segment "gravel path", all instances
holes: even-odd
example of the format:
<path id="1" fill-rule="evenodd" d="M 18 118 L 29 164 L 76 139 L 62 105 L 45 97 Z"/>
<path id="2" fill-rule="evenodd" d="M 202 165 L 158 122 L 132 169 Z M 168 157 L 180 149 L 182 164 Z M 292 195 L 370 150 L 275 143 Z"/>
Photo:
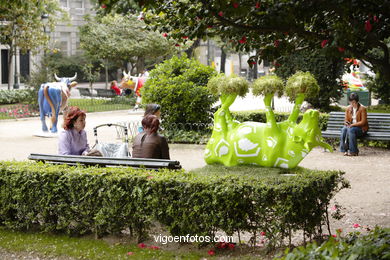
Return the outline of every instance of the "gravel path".
<path id="1" fill-rule="evenodd" d="M 390 228 L 390 150 L 364 147 L 360 149 L 360 155 L 356 157 L 344 157 L 339 152 L 330 153 L 318 148 L 314 149 L 301 163 L 300 166 L 312 169 L 331 170 L 340 170 L 346 172 L 345 177 L 351 182 L 351 189 L 341 191 L 336 196 L 336 201 L 344 207 L 345 217 L 340 221 L 332 221 L 332 228 L 341 228 L 346 232 L 357 230 L 361 231 L 376 225 Z M 57 139 L 33 137 L 33 133 L 40 130 L 40 120 L 36 119 L 0 121 L 0 160 L 25 160 L 30 153 L 57 153 Z M 186 170 L 205 166 L 203 155 L 204 146 L 194 145 L 179 145 L 175 144 L 170 146 L 171 158 L 179 160 Z M 141 118 L 140 114 L 130 114 L 126 111 L 104 113 L 92 113 L 87 115 L 87 125 L 86 129 L 91 145 L 94 141 L 92 130 L 93 126 L 104 123 L 113 123 L 121 121 L 135 120 Z M 29 253 L 20 255 L 0 250 L 0 259 L 59 259 L 57 258 L 40 258 Z M 115 131 L 109 130 L 98 135 L 103 139 L 115 141 Z M 356 229 L 352 226 L 356 223 L 364 227 Z"/>

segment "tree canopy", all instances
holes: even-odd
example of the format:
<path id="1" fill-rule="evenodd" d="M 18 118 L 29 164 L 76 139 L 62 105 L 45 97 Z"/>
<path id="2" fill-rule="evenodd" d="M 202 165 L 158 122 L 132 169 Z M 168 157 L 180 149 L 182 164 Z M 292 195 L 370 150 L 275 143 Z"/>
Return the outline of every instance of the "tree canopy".
<path id="1" fill-rule="evenodd" d="M 125 62 L 131 62 L 133 70 L 136 67 L 138 73 L 142 72 L 145 66 L 151 66 L 159 62 L 168 55 L 170 55 L 175 52 L 175 47 L 173 43 L 165 38 L 159 33 L 147 29 L 145 23 L 134 16 L 126 16 L 115 14 L 110 14 L 102 17 L 98 16 L 94 18 L 89 17 L 87 23 L 80 28 L 80 36 L 81 46 L 86 52 L 90 56 L 96 59 L 109 61 L 121 65 Z"/>
<path id="2" fill-rule="evenodd" d="M 390 80 L 390 71 L 389 48 L 385 41 L 390 37 L 390 2 L 381 0 L 362 1 L 334 0 L 234 0 L 228 1 L 212 0 L 133 0 L 144 8 L 146 22 L 167 33 L 171 37 L 179 41 L 217 35 L 226 41 L 231 42 L 238 51 L 246 51 L 257 50 L 258 56 L 250 58 L 249 63 L 253 64 L 261 59 L 274 60 L 286 54 L 291 53 L 298 49 L 311 49 L 322 48 L 326 49 L 329 55 L 358 58 L 370 63 L 375 71 L 380 71 Z M 98 0 L 104 5 L 107 12 L 115 8 L 116 4 L 125 0 Z"/>

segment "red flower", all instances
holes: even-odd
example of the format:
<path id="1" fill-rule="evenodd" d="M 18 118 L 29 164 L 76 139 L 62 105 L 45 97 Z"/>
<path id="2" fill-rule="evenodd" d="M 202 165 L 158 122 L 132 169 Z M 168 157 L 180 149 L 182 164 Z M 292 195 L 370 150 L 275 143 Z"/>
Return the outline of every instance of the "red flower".
<path id="1" fill-rule="evenodd" d="M 239 39 L 239 43 L 243 44 L 247 42 L 247 39 L 244 35 L 241 39 L 240 41 Z"/>
<path id="2" fill-rule="evenodd" d="M 375 23 L 379 22 L 379 20 L 377 16 L 374 16 L 373 18 L 374 22 L 377 22 Z"/>
<path id="3" fill-rule="evenodd" d="M 147 246 L 143 243 L 139 243 L 138 246 L 140 248 L 144 248 Z"/>
<path id="4" fill-rule="evenodd" d="M 167 33 L 163 33 L 162 35 L 163 37 L 167 37 L 169 35 Z"/>
<path id="5" fill-rule="evenodd" d="M 211 256 L 215 255 L 215 251 L 212 249 L 208 251 L 208 254 Z"/>
<path id="6" fill-rule="evenodd" d="M 255 8 L 258 9 L 261 7 L 261 3 L 260 2 L 256 2 Z"/>
<path id="7" fill-rule="evenodd" d="M 151 249 L 155 250 L 159 250 L 161 248 L 157 246 L 150 246 Z"/>
<path id="8" fill-rule="evenodd" d="M 331 236 L 335 238 L 338 236 L 334 234 Z"/>
<path id="9" fill-rule="evenodd" d="M 221 17 L 223 17 L 224 13 L 221 11 L 217 14 Z"/>
<path id="10" fill-rule="evenodd" d="M 261 232 L 260 233 L 261 236 L 265 236 L 267 234 L 263 231 Z M 276 64 L 275 63 L 275 65 L 276 65 Z"/>
<path id="11" fill-rule="evenodd" d="M 277 48 L 279 46 L 280 42 L 279 40 L 275 40 L 274 42 L 274 46 Z"/>
<path id="12" fill-rule="evenodd" d="M 229 243 L 228 245 L 229 249 L 234 249 L 235 247 L 236 246 L 232 243 Z"/>
<path id="13" fill-rule="evenodd" d="M 370 32 L 372 30 L 372 26 L 369 20 L 368 19 L 365 23 L 365 28 L 366 32 Z"/>
<path id="14" fill-rule="evenodd" d="M 239 7 L 239 3 L 235 2 L 232 4 L 234 8 L 238 8 Z"/>
<path id="15" fill-rule="evenodd" d="M 323 48 L 327 45 L 328 41 L 329 40 L 323 40 L 321 43 L 321 47 Z"/>
<path id="16" fill-rule="evenodd" d="M 106 4 L 102 4 L 101 7 L 101 8 L 105 9 L 107 7 Z"/>
<path id="17" fill-rule="evenodd" d="M 337 229 L 336 232 L 341 233 L 342 233 L 342 229 L 340 228 L 341 229 Z"/>
<path id="18" fill-rule="evenodd" d="M 250 64 L 252 65 L 256 65 L 258 63 L 255 61 L 251 61 Z"/>
<path id="19" fill-rule="evenodd" d="M 345 50 L 346 49 L 342 47 L 338 47 L 338 51 L 340 52 L 344 52 Z M 335 210 L 336 210 L 336 209 L 335 208 Z"/>
<path id="20" fill-rule="evenodd" d="M 178 47 L 181 45 L 177 43 L 176 42 L 175 46 Z"/>
<path id="21" fill-rule="evenodd" d="M 128 252 L 127 255 L 130 255 L 128 256 L 135 254 L 132 252 Z"/>
<path id="22" fill-rule="evenodd" d="M 357 228 L 362 227 L 358 224 L 357 223 L 353 224 L 354 229 L 355 228 Z"/>
<path id="23" fill-rule="evenodd" d="M 190 37 L 187 36 L 183 36 L 182 39 L 188 39 Z"/>
<path id="24" fill-rule="evenodd" d="M 210 29 L 214 27 L 212 25 L 209 25 L 206 27 Z"/>

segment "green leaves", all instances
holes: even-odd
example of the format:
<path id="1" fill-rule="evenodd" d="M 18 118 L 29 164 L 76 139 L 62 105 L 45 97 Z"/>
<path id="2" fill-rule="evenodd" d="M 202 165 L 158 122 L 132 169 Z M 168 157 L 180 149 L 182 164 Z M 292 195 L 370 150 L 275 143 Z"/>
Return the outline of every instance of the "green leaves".
<path id="1" fill-rule="evenodd" d="M 103 168 L 57 165 L 29 162 L 2 162 L 0 165 L 0 224 L 12 229 L 28 229 L 32 227 L 51 232 L 62 232 L 78 235 L 92 232 L 99 236 L 105 234 L 114 234 L 128 228 L 136 233 L 140 239 L 146 235 L 153 222 L 157 221 L 166 226 L 172 235 L 213 235 L 216 230 L 232 234 L 238 231 L 245 231 L 255 235 L 264 230 L 271 246 L 287 237 L 289 232 L 305 230 L 307 235 L 314 235 L 324 222 L 329 202 L 345 181 L 340 171 L 317 171 L 300 168 L 289 170 L 248 166 L 240 167 L 209 166 L 192 172 L 161 170 L 156 172 L 145 169 L 121 168 Z M 287 172 L 295 176 L 284 176 Z"/>
<path id="2" fill-rule="evenodd" d="M 216 102 L 216 98 L 209 90 L 206 86 L 210 77 L 216 73 L 212 68 L 204 65 L 193 59 L 188 59 L 185 54 L 180 57 L 174 56 L 170 59 L 158 65 L 155 69 L 150 72 L 149 78 L 142 89 L 143 101 L 145 104 L 150 103 L 156 103 L 161 105 L 162 124 L 167 128 L 175 124 L 182 125 L 184 129 L 194 123 L 202 123 L 206 124 L 211 122 L 212 118 L 212 105 Z"/>
<path id="3" fill-rule="evenodd" d="M 209 80 L 207 86 L 213 94 L 218 95 L 222 95 L 227 94 L 225 95 L 233 94 L 244 97 L 248 91 L 249 87 L 249 83 L 246 79 L 233 74 L 229 76 L 224 75 L 226 74 L 220 73 Z"/>
<path id="4" fill-rule="evenodd" d="M 254 81 L 253 86 L 252 84 L 253 93 L 255 96 L 262 95 L 267 95 L 271 94 L 274 95 L 275 93 L 280 97 L 283 93 L 283 82 L 278 76 L 274 75 L 266 75 L 268 76 L 263 76 Z"/>
<path id="5" fill-rule="evenodd" d="M 314 77 L 310 72 L 296 72 L 295 74 L 288 78 L 286 86 L 286 93 L 288 97 L 292 100 L 293 100 L 300 94 L 304 94 L 305 97 L 315 97 L 318 93 L 320 89 L 318 85 L 317 81 Z"/>

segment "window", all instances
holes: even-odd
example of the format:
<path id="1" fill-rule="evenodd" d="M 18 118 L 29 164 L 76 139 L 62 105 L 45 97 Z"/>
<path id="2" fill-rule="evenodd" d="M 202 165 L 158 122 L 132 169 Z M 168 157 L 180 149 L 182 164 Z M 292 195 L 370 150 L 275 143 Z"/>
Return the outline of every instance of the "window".
<path id="1" fill-rule="evenodd" d="M 73 6 L 75 9 L 75 14 L 82 15 L 84 14 L 84 0 L 74 0 L 73 5 Z"/>
<path id="2" fill-rule="evenodd" d="M 59 47 L 61 51 L 64 55 L 68 55 L 69 57 L 71 54 L 71 43 L 70 32 L 61 32 L 60 37 L 60 42 Z"/>
<path id="3" fill-rule="evenodd" d="M 69 8 L 69 0 L 60 0 L 60 3 L 61 7 L 65 8 Z"/>

